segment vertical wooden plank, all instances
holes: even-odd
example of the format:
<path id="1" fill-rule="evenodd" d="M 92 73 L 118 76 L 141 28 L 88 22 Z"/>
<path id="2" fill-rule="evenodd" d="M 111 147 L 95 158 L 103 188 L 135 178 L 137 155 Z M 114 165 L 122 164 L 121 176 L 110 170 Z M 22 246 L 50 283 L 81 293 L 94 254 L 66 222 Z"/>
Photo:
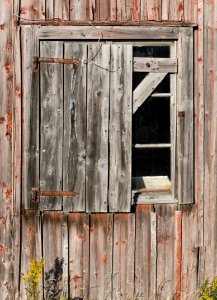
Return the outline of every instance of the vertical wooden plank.
<path id="1" fill-rule="evenodd" d="M 147 4 L 147 1 L 145 0 L 141 0 L 141 20 L 143 21 L 148 20 Z"/>
<path id="2" fill-rule="evenodd" d="M 15 276 L 14 277 L 14 293 L 15 297 L 18 297 L 19 282 L 20 260 L 20 251 L 21 247 L 20 242 L 21 234 L 20 230 L 21 218 L 21 205 L 22 201 L 21 196 L 21 177 L 22 179 L 21 170 L 21 157 L 22 153 L 21 144 L 21 123 L 22 125 L 21 107 L 22 103 L 21 102 L 21 60 L 20 37 L 20 27 L 13 27 L 13 34 L 14 52 L 13 56 L 14 62 L 14 92 L 13 90 L 14 104 L 13 116 L 14 124 L 13 147 L 13 162 L 14 160 L 13 169 L 13 223 L 14 227 L 13 228 L 14 234 L 13 239 L 14 271 Z M 17 8 L 19 12 L 19 4 L 16 8 Z"/>
<path id="3" fill-rule="evenodd" d="M 117 0 L 110 0 L 110 20 L 112 21 L 116 21 L 117 19 Z"/>
<path id="4" fill-rule="evenodd" d="M 156 290 L 157 286 L 157 216 L 155 212 L 151 212 L 151 268 L 150 273 L 151 273 L 150 292 L 150 297 L 151 299 L 155 299 L 157 292 Z"/>
<path id="5" fill-rule="evenodd" d="M 142 0 L 132 0 L 133 2 L 133 6 L 132 10 L 133 8 L 132 17 L 133 21 L 139 21 L 140 19 L 141 12 L 140 11 L 140 1 Z"/>
<path id="6" fill-rule="evenodd" d="M 162 15 L 162 20 L 165 21 L 169 20 L 170 0 L 162 0 L 162 5 L 161 3 L 162 10 L 161 17 Z"/>
<path id="7" fill-rule="evenodd" d="M 84 299 L 88 299 L 89 291 L 89 216 L 85 214 L 77 213 L 68 214 L 69 245 L 69 270 L 70 298 L 76 298 L 76 297 Z"/>
<path id="8" fill-rule="evenodd" d="M 152 205 L 138 205 L 136 208 L 136 239 L 135 243 L 136 247 L 135 252 L 135 293 L 138 297 L 142 297 L 145 299 L 154 299 L 156 292 L 156 242 L 156 214 L 152 210 Z"/>
<path id="9" fill-rule="evenodd" d="M 178 52 L 179 68 L 178 75 L 177 98 L 177 142 L 178 164 L 178 199 L 180 203 L 185 204 L 189 203 L 193 203 L 194 199 L 193 190 L 194 192 L 193 175 L 194 164 L 193 161 L 193 28 L 179 28 L 180 31 L 178 47 Z M 180 112 L 184 112 L 183 118 L 179 113 Z"/>
<path id="10" fill-rule="evenodd" d="M 217 170 L 217 162 L 216 158 L 217 144 L 217 119 L 216 121 L 217 109 L 216 97 L 217 91 L 217 79 L 216 75 L 217 61 L 216 55 L 217 47 L 217 38 L 216 34 L 217 28 L 217 5 L 215 1 L 204 2 L 204 75 L 204 83 L 205 115 L 204 147 L 205 155 L 205 171 L 204 194 L 204 235 L 205 239 L 204 242 L 206 247 L 205 262 L 205 278 L 209 278 L 211 280 L 216 276 L 217 268 L 217 240 L 215 232 L 217 224 L 217 220 L 216 216 L 217 212 L 217 182 L 216 178 Z"/>
<path id="11" fill-rule="evenodd" d="M 87 92 L 87 147 L 86 170 L 86 211 L 93 212 L 100 212 L 107 211 L 108 178 L 108 132 L 109 110 L 109 92 L 110 64 L 109 66 L 110 58 L 110 45 L 88 45 L 87 78 L 87 83 L 88 87 Z"/>
<path id="12" fill-rule="evenodd" d="M 182 211 L 182 262 L 181 269 L 182 267 L 181 290 L 181 299 L 195 299 L 198 291 L 197 281 L 198 259 L 198 236 L 197 229 L 198 231 L 197 224 L 197 207 L 188 205 L 190 206 L 183 206 Z"/>
<path id="13" fill-rule="evenodd" d="M 203 28 L 204 24 L 204 2 L 201 0 L 199 0 L 197 7 L 197 15 L 198 30 L 194 30 L 194 64 L 195 68 L 194 73 L 194 93 L 195 103 L 194 107 L 195 119 L 195 164 L 195 201 L 198 205 L 198 241 L 200 246 L 204 246 L 204 137 L 204 78 L 203 74 L 204 64 L 204 46 L 203 42 L 204 30 Z"/>
<path id="14" fill-rule="evenodd" d="M 48 212 L 43 214 L 43 256 L 45 261 L 44 270 L 44 280 L 45 290 L 44 294 L 47 295 L 48 285 L 53 282 L 52 287 L 59 293 L 58 296 L 63 296 L 68 297 L 68 235 L 67 216 L 63 214 L 59 213 L 54 213 Z"/>
<path id="15" fill-rule="evenodd" d="M 41 218 L 38 212 L 30 211 L 28 211 L 26 215 L 22 217 L 22 236 L 21 259 L 21 282 L 20 280 L 21 285 L 20 289 L 21 295 L 23 300 L 27 299 L 26 297 L 25 286 L 23 281 L 22 280 L 23 275 L 25 275 L 29 270 L 30 257 L 36 260 L 40 260 L 42 257 L 42 251 L 41 228 Z M 41 290 L 43 285 L 42 281 L 42 277 L 40 277 L 39 285 Z M 39 299 L 43 299 L 43 291 L 40 295 Z"/>
<path id="16" fill-rule="evenodd" d="M 175 211 L 175 249 L 176 267 L 176 277 L 175 298 L 176 300 L 180 300 L 181 292 L 181 270 L 182 252 L 182 226 L 181 228 L 182 222 L 182 212 L 180 211 Z"/>
<path id="17" fill-rule="evenodd" d="M 23 200 L 23 204 L 25 208 L 33 208 L 36 206 L 31 201 L 31 189 L 34 187 L 39 187 L 39 74 L 38 70 L 35 70 L 33 66 L 33 57 L 39 55 L 39 46 L 37 38 L 37 28 L 29 26 L 26 26 L 22 35 L 22 57 L 26 57 L 22 62 L 22 73 L 23 111 L 23 129 L 22 134 L 23 148 L 23 152 L 22 156 L 23 160 L 23 185 L 22 190 Z"/>
<path id="18" fill-rule="evenodd" d="M 113 286 L 112 290 L 113 294 L 113 299 L 131 299 L 134 295 L 134 259 L 135 237 L 135 214 L 114 214 L 114 234 L 113 267 Z"/>
<path id="19" fill-rule="evenodd" d="M 20 17 L 24 19 L 34 20 L 41 19 L 45 19 L 45 0 L 31 0 L 33 1 L 25 0 L 21 0 Z"/>
<path id="20" fill-rule="evenodd" d="M 70 20 L 78 20 L 83 21 L 88 20 L 89 15 L 88 12 L 88 0 L 70 0 Z"/>
<path id="21" fill-rule="evenodd" d="M 109 1 L 99 0 L 98 0 L 99 2 L 99 8 L 100 12 L 99 10 L 100 20 L 103 21 L 109 21 L 111 19 L 110 16 L 111 11 L 110 8 L 110 0 Z"/>
<path id="22" fill-rule="evenodd" d="M 14 229 L 12 220 L 13 212 L 12 183 L 12 117 L 13 81 L 12 32 L 13 13 L 11 1 L 4 0 L 0 2 L 0 22 L 1 26 L 0 35 L 0 51 L 1 49 L 0 62 L 1 67 L 0 70 L 1 98 L 0 103 L 0 182 L 0 241 L 0 283 L 1 299 L 13 299 L 13 282 L 14 278 L 13 273 L 14 259 L 12 250 L 13 242 L 13 229 Z"/>
<path id="23" fill-rule="evenodd" d="M 40 129 L 40 190 L 62 190 L 62 153 L 63 131 L 63 68 L 62 64 L 42 63 L 40 66 L 40 122 L 41 120 Z M 63 46 L 62 42 L 52 41 L 43 41 L 40 45 L 40 55 L 43 57 L 63 58 Z M 41 197 L 40 204 L 40 209 L 57 210 L 62 209 L 62 197 Z"/>
<path id="24" fill-rule="evenodd" d="M 54 11 L 54 5 L 53 0 L 49 0 L 51 1 L 44 1 L 46 2 L 45 6 L 45 10 L 46 20 L 53 19 Z"/>
<path id="25" fill-rule="evenodd" d="M 112 214 L 92 214 L 90 221 L 90 284 L 90 294 L 88 299 L 92 300 L 111 299 L 112 287 L 112 242 L 113 218 Z"/>
<path id="26" fill-rule="evenodd" d="M 170 1 L 170 8 L 169 19 L 172 20 L 176 21 L 180 21 L 184 20 L 184 0 L 177 0 L 175 1 Z M 189 0 L 188 3 L 192 1 L 193 0 Z M 185 8 L 185 14 L 186 12 L 186 6 Z M 192 23 L 192 19 L 190 19 L 191 21 Z"/>
<path id="27" fill-rule="evenodd" d="M 148 20 L 160 21 L 161 19 L 161 0 L 148 0 L 146 4 L 147 6 L 147 16 Z"/>
<path id="28" fill-rule="evenodd" d="M 110 113 L 109 134 L 110 152 L 109 194 L 109 208 L 110 212 L 130 212 L 131 200 L 131 151 L 132 147 L 131 143 L 132 137 L 132 46 L 128 45 L 123 46 L 119 45 L 111 45 L 111 69 L 112 71 L 110 75 Z"/>
<path id="29" fill-rule="evenodd" d="M 127 21 L 132 20 L 133 3 L 131 0 L 117 0 L 117 21 Z"/>
<path id="30" fill-rule="evenodd" d="M 87 45 L 74 43 L 64 43 L 64 58 L 76 58 L 79 62 L 78 66 L 70 65 L 64 65 L 64 129 L 63 152 L 63 190 L 75 191 L 79 192 L 79 195 L 72 197 L 64 197 L 63 202 L 63 207 L 65 211 L 85 211 L 85 167 L 86 145 L 87 128 L 86 127 L 86 68 L 85 60 L 87 59 Z"/>
<path id="31" fill-rule="evenodd" d="M 156 298 L 158 297 L 164 299 L 173 299 L 175 292 L 176 285 L 175 284 L 176 259 L 175 254 L 175 240 L 174 217 L 176 205 L 163 205 L 156 205 L 155 209 L 157 214 L 157 283 Z"/>

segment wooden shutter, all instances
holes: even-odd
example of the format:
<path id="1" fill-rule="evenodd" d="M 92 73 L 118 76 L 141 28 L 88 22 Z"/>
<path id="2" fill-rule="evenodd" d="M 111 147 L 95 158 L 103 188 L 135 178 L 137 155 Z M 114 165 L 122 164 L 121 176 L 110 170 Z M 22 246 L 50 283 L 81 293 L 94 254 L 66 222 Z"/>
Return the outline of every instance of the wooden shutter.
<path id="1" fill-rule="evenodd" d="M 177 160 L 178 168 L 177 181 L 178 187 L 178 199 L 181 204 L 188 204 L 193 203 L 194 199 L 193 194 L 193 173 L 194 169 L 193 158 L 193 143 L 194 145 L 193 136 L 193 28 L 181 28 L 179 33 L 178 50 L 178 59 L 179 63 L 178 72 L 178 80 L 177 103 L 177 154 L 178 162 Z"/>

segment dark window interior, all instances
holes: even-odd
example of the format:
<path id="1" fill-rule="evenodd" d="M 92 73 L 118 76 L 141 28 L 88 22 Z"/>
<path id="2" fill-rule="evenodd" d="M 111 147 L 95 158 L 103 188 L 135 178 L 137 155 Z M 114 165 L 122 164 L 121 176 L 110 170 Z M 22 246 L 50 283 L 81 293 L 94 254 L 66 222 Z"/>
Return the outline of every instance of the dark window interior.
<path id="1" fill-rule="evenodd" d="M 165 144 L 170 144 L 170 96 L 165 94 L 170 94 L 170 75 L 167 75 L 164 79 L 153 92 L 153 93 L 141 106 L 133 115 L 132 145 L 142 146 L 139 148 L 133 148 L 132 153 L 132 177 L 159 176 L 168 176 L 170 179 L 171 167 L 171 150 L 170 146 L 160 145 Z M 170 46 L 134 46 L 133 51 L 134 57 L 153 57 L 166 58 L 170 57 Z M 133 75 L 133 90 L 138 86 L 148 73 L 134 72 Z M 146 146 L 151 144 L 153 146 L 146 147 Z"/>

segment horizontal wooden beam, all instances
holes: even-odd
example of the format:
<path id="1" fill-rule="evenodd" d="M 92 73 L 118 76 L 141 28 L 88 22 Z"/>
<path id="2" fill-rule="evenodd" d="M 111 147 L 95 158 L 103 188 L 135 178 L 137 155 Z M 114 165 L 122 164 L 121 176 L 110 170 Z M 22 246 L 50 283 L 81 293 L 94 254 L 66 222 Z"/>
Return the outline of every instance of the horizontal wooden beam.
<path id="1" fill-rule="evenodd" d="M 37 26 L 37 35 L 39 39 L 45 39 L 43 40 L 52 39 L 71 40 L 75 39 L 82 40 L 96 40 L 100 41 L 107 40 L 177 40 L 179 35 L 179 28 L 173 27 L 138 26 L 74 26 L 76 27 L 68 26 Z M 27 26 L 23 26 L 22 29 L 24 32 Z"/>
<path id="2" fill-rule="evenodd" d="M 95 26 L 141 26 L 172 27 L 195 27 L 199 26 L 195 23 L 186 22 L 180 21 L 163 21 L 159 22 L 155 21 L 142 21 L 138 22 L 130 21 L 69 21 L 58 19 L 40 20 L 24 19 L 20 18 L 20 25 L 31 25 L 52 26 L 86 26 L 90 25 Z"/>
<path id="3" fill-rule="evenodd" d="M 147 72 L 166 73 L 177 73 L 177 61 L 176 59 L 166 58 L 153 58 L 139 57 L 135 57 L 134 60 L 134 72 Z"/>

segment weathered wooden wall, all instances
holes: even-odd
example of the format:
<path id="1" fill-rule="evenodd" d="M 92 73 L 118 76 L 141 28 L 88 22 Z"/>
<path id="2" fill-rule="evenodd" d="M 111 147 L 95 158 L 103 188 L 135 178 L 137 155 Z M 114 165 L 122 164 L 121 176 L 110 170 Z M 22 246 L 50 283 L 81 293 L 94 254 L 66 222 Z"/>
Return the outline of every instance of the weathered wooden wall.
<path id="1" fill-rule="evenodd" d="M 216 100 L 217 92 L 217 32 L 217 0 L 88 0 L 52 0 L 1 0 L 0 5 L 0 83 L 1 89 L 0 112 L 0 233 L 0 287 L 2 299 L 14 299 L 17 294 L 19 282 L 19 268 L 26 270 L 25 261 L 30 255 L 41 256 L 43 246 L 44 254 L 47 252 L 46 245 L 42 245 L 40 239 L 44 224 L 49 224 L 45 230 L 56 230 L 61 235 L 63 244 L 65 243 L 64 225 L 66 221 L 63 216 L 58 216 L 58 222 L 53 222 L 54 215 L 45 215 L 41 224 L 41 216 L 30 216 L 26 221 L 23 216 L 22 231 L 22 246 L 21 261 L 19 253 L 20 249 L 21 189 L 21 89 L 21 59 L 19 34 L 20 28 L 14 20 L 21 20 L 26 21 L 59 18 L 63 20 L 93 21 L 125 21 L 132 20 L 136 22 L 149 20 L 154 21 L 189 21 L 199 24 L 194 36 L 195 56 L 195 142 L 195 205 L 182 207 L 182 221 L 176 207 L 169 205 L 159 205 L 154 208 L 148 207 L 138 209 L 136 215 L 130 215 L 104 216 L 105 220 L 101 228 L 101 216 L 91 216 L 94 225 L 99 229 L 88 234 L 81 229 L 83 235 L 87 234 L 92 248 L 99 238 L 106 240 L 102 247 L 112 249 L 116 247 L 121 249 L 114 250 L 122 253 L 121 245 L 113 246 L 109 245 L 105 232 L 110 235 L 103 226 L 110 226 L 111 221 L 117 229 L 115 233 L 118 241 L 122 226 L 127 239 L 129 234 L 127 226 L 133 226 L 133 222 L 140 222 L 141 226 L 136 226 L 135 246 L 136 244 L 135 259 L 136 277 L 148 270 L 149 278 L 142 278 L 135 282 L 136 291 L 142 289 L 148 299 L 160 289 L 166 279 L 162 292 L 163 300 L 175 289 L 178 295 L 181 287 L 181 299 L 191 299 L 203 277 L 213 277 L 217 272 L 217 263 L 216 212 L 217 208 L 216 179 L 217 164 L 216 160 L 217 108 Z M 78 224 L 88 221 L 86 215 L 70 215 L 68 219 L 69 236 L 73 236 L 78 229 L 74 224 L 76 217 Z M 79 240 L 75 247 L 70 250 L 69 259 L 78 253 L 82 248 L 82 263 L 86 265 L 89 248 L 83 247 L 83 241 Z M 56 248 L 53 252 L 46 266 L 49 270 L 53 257 L 66 255 L 64 248 Z M 114 284 L 121 290 L 127 280 L 117 277 Z M 87 281 L 94 285 L 95 277 L 91 279 L 84 277 L 82 285 Z M 180 254 L 180 228 L 178 224 L 182 224 L 182 245 Z M 94 270 L 96 262 L 93 257 L 91 266 Z M 144 229 L 151 231 L 151 235 L 145 235 Z M 97 293 L 105 293 L 102 289 Z M 128 269 L 132 262 L 129 260 Z M 182 271 L 181 280 L 177 280 L 180 276 Z M 100 282 L 106 278 L 99 278 Z M 155 208 L 156 214 L 152 212 Z M 29 240 L 30 236 L 34 241 Z"/>

